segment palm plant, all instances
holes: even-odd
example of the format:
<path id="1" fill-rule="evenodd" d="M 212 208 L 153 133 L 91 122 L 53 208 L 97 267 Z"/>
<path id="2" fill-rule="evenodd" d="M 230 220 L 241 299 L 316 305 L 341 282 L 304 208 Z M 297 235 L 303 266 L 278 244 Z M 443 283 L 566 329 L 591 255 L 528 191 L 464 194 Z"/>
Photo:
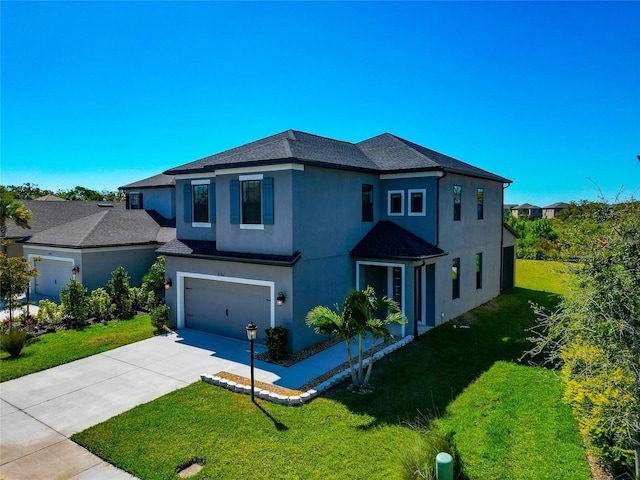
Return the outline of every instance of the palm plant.
<path id="1" fill-rule="evenodd" d="M 353 387 L 361 390 L 367 388 L 371 374 L 375 351 L 375 345 L 378 339 L 390 337 L 389 324 L 394 323 L 403 324 L 405 320 L 398 307 L 397 303 L 387 297 L 377 298 L 372 287 L 368 287 L 363 291 L 351 289 L 341 309 L 337 304 L 335 311 L 323 306 L 316 307 L 307 314 L 306 321 L 307 325 L 313 328 L 316 333 L 326 335 L 336 335 L 345 341 Z M 363 354 L 364 340 L 367 334 L 371 334 L 372 344 L 367 371 L 363 372 L 365 359 Z M 351 347 L 352 341 L 358 337 L 358 360 L 356 368 Z M 386 313 L 385 318 L 377 318 L 376 314 L 382 312 Z"/>
<path id="2" fill-rule="evenodd" d="M 3 187 L 0 186 L 0 236 L 2 243 L 2 251 L 5 252 L 5 239 L 7 231 L 6 220 L 11 220 L 18 226 L 26 229 L 31 228 L 29 222 L 31 219 L 31 212 L 27 209 L 19 202 Z"/>

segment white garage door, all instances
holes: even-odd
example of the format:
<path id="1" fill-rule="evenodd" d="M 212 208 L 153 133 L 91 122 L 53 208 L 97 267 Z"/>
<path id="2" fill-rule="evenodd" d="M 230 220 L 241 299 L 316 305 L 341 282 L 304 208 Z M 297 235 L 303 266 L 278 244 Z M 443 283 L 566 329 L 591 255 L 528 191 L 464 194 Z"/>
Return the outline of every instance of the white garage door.
<path id="1" fill-rule="evenodd" d="M 247 340 L 246 327 L 251 321 L 258 326 L 258 333 L 257 340 L 262 343 L 265 336 L 264 330 L 270 327 L 271 321 L 271 305 L 270 298 L 271 292 L 270 287 L 205 279 L 185 278 L 184 307 L 186 328 L 196 329 L 225 336 Z"/>
<path id="2" fill-rule="evenodd" d="M 73 278 L 72 269 L 73 263 L 69 261 L 55 260 L 42 257 L 42 260 L 35 263 L 36 268 L 40 273 L 35 280 L 35 293 L 46 296 L 55 297 L 59 297 L 62 287 L 66 286 L 72 276 Z"/>

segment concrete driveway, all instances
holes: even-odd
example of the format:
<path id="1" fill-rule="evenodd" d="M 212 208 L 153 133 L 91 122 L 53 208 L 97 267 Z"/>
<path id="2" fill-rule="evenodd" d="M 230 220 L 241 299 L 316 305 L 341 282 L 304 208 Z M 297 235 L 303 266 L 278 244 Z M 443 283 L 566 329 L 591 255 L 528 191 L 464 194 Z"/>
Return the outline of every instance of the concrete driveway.
<path id="1" fill-rule="evenodd" d="M 108 479 L 133 478 L 69 440 L 71 435 L 139 405 L 200 380 L 200 374 L 224 371 L 249 377 L 249 342 L 242 341 L 191 330 L 182 330 L 178 332 L 152 338 L 0 384 L 0 478 L 4 480 L 41 479 Z M 255 362 L 255 377 L 258 381 L 296 388 L 347 360 L 346 349 L 343 345 L 337 345 L 287 369 L 259 361 Z M 264 346 L 256 345 L 256 354 L 264 350 Z"/>

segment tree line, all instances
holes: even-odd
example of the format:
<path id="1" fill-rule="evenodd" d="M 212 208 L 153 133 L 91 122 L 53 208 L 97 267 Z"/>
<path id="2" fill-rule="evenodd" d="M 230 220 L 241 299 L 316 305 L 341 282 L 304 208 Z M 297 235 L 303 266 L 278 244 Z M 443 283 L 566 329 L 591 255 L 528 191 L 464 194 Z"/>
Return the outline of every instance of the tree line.
<path id="1" fill-rule="evenodd" d="M 125 200 L 125 193 L 119 190 L 115 191 L 103 190 L 99 191 L 76 185 L 73 189 L 65 190 L 60 189 L 54 192 L 53 190 L 40 188 L 37 184 L 27 183 L 18 186 L 10 185 L 3 187 L 9 193 L 17 200 L 33 200 L 48 195 L 54 195 L 66 200 L 83 201 L 97 201 L 120 202 Z"/>

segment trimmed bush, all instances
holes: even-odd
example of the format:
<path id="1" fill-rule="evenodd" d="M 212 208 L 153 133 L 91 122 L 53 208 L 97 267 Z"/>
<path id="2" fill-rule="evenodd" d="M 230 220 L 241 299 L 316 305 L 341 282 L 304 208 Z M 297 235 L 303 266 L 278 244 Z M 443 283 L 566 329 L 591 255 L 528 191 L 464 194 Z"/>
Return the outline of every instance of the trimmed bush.
<path id="1" fill-rule="evenodd" d="M 150 314 L 152 327 L 154 325 L 156 332 L 161 333 L 167 330 L 168 321 L 169 317 L 169 307 L 166 305 L 161 305 L 151 310 Z"/>
<path id="2" fill-rule="evenodd" d="M 111 303 L 111 299 L 106 290 L 102 288 L 97 289 L 92 291 L 89 300 L 89 305 L 90 315 L 99 321 L 105 322 L 113 318 L 113 313 L 115 310 L 115 306 Z"/>
<path id="3" fill-rule="evenodd" d="M 66 286 L 62 288 L 60 295 L 61 303 L 64 308 L 65 315 L 63 321 L 72 327 L 78 327 L 84 325 L 89 315 L 89 298 L 86 296 L 87 292 L 87 288 L 83 286 L 80 282 L 72 278 Z"/>
<path id="4" fill-rule="evenodd" d="M 114 315 L 118 318 L 130 318 L 133 313 L 133 302 L 131 295 L 129 284 L 130 277 L 122 266 L 121 266 L 112 272 L 112 277 L 107 284 L 107 290 L 115 307 Z"/>
<path id="5" fill-rule="evenodd" d="M 0 334 L 0 346 L 4 351 L 8 352 L 10 356 L 15 358 L 19 356 L 27 341 L 28 333 L 26 329 L 17 325 L 10 325 L 3 328 Z"/>
<path id="6" fill-rule="evenodd" d="M 288 329 L 281 326 L 277 326 L 273 328 L 268 328 L 265 330 L 266 336 L 266 343 L 271 360 L 277 361 L 286 358 L 288 346 Z"/>
<path id="7" fill-rule="evenodd" d="M 38 313 L 37 315 L 39 324 L 45 327 L 54 326 L 60 324 L 63 314 L 63 309 L 59 305 L 54 302 L 47 300 L 40 300 L 38 307 Z"/>

